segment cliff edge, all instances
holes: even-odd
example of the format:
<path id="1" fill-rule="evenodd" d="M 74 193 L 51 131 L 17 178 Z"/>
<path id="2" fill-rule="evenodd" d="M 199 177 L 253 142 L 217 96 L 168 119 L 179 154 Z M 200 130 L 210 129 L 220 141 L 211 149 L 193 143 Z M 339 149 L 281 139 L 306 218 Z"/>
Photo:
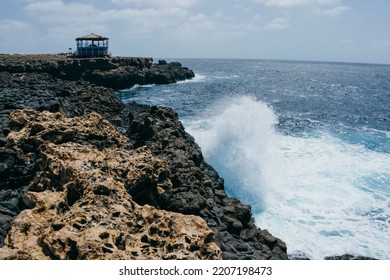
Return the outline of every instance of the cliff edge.
<path id="1" fill-rule="evenodd" d="M 168 63 L 163 60 L 159 60 L 158 63 L 153 63 L 153 58 L 133 57 L 112 57 L 90 58 L 74 58 L 63 55 L 0 55 L 0 72 L 19 73 L 46 73 L 54 77 L 64 80 L 81 80 L 88 81 L 94 84 L 116 89 L 129 88 L 137 84 L 141 85 L 150 84 L 168 84 L 187 79 L 192 79 L 195 75 L 191 70 L 177 62 Z"/>
<path id="2" fill-rule="evenodd" d="M 257 228 L 253 219 L 250 206 L 243 204 L 237 199 L 228 197 L 224 190 L 223 180 L 212 167 L 205 162 L 199 147 L 183 127 L 176 112 L 169 108 L 142 105 L 134 103 L 124 104 L 114 93 L 113 88 L 121 88 L 114 80 L 122 81 L 122 85 L 139 84 L 139 80 L 129 78 L 152 70 L 153 66 L 143 66 L 133 72 L 126 68 L 127 82 L 121 80 L 122 70 L 96 68 L 96 63 L 108 63 L 90 61 L 91 65 L 81 70 L 63 71 L 61 63 L 41 58 L 36 60 L 36 66 L 21 66 L 16 70 L 17 62 L 8 57 L 6 63 L 0 55 L 0 92 L 3 97 L 0 102 L 0 259 L 220 259 L 287 259 L 286 245 L 267 231 Z M 162 75 L 179 79 L 188 70 L 175 62 L 173 67 L 182 72 L 179 76 L 161 70 L 173 64 L 162 62 L 156 65 Z M 106 73 L 109 81 L 100 83 L 92 79 L 98 73 Z M 117 64 L 126 64 L 129 59 L 118 59 Z M 158 83 L 160 75 L 155 75 L 156 80 L 147 80 L 151 83 Z M 46 63 L 53 66 L 45 68 Z"/>
<path id="3" fill-rule="evenodd" d="M 127 138 L 121 134 L 106 120 L 96 113 L 92 113 L 84 117 L 66 118 L 60 113 L 40 112 L 33 110 L 15 110 L 10 117 L 12 125 L 19 128 L 7 136 L 7 145 L 28 162 L 39 152 L 41 170 L 37 172 L 28 186 L 28 190 L 21 198 L 25 209 L 16 217 L 0 251 L 0 259 L 220 259 L 221 251 L 215 243 L 214 234 L 200 217 L 161 210 L 149 205 L 139 205 L 132 198 L 128 191 L 141 183 L 150 188 L 167 188 L 171 183 L 166 174 L 168 168 L 166 163 L 153 156 L 146 148 L 133 149 Z M 31 146 L 26 151 L 26 144 Z"/>

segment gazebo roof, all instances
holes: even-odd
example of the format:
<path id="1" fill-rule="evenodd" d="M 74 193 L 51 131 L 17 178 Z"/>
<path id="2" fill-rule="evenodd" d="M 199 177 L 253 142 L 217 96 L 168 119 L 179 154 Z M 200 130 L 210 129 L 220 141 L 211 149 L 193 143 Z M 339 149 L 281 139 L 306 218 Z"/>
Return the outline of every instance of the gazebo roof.
<path id="1" fill-rule="evenodd" d="M 92 33 L 91 34 L 76 38 L 76 40 L 104 40 L 109 39 L 109 38 L 99 35 Z"/>

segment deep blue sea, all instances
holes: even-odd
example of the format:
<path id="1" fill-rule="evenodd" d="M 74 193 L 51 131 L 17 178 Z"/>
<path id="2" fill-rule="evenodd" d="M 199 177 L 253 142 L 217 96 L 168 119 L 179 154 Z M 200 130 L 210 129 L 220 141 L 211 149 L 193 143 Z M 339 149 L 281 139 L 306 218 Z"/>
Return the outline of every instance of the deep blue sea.
<path id="1" fill-rule="evenodd" d="M 224 179 L 227 193 L 251 205 L 257 225 L 286 241 L 289 255 L 305 255 L 313 259 L 349 253 L 390 260 L 390 65 L 258 60 L 196 59 L 175 59 L 196 72 L 196 77 L 192 80 L 169 85 L 137 86 L 117 93 L 125 101 L 131 100 L 144 104 L 168 106 L 177 110 L 186 129 L 193 136 L 201 147 L 206 161 L 212 165 Z"/>

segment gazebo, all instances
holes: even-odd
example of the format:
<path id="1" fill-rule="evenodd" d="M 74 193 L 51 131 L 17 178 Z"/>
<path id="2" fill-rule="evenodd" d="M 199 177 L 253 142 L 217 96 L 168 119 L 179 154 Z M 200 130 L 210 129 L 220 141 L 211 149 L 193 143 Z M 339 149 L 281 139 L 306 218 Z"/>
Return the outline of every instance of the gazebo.
<path id="1" fill-rule="evenodd" d="M 92 33 L 91 34 L 84 36 L 76 38 L 77 45 L 77 49 L 75 53 L 76 58 L 77 57 L 102 57 L 107 56 L 109 55 L 108 48 L 108 42 L 109 38 L 99 35 Z"/>

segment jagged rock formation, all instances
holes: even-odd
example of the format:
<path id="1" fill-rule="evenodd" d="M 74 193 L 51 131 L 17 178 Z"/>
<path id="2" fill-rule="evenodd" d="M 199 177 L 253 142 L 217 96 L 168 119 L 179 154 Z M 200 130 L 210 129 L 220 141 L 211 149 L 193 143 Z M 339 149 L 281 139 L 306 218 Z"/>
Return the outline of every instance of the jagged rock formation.
<path id="1" fill-rule="evenodd" d="M 0 252 L 0 259 L 187 259 L 218 259 L 222 256 L 220 249 L 214 242 L 214 234 L 200 217 L 159 210 L 149 205 L 141 206 L 134 202 L 128 192 L 149 193 L 148 189 L 155 189 L 154 192 L 163 192 L 172 185 L 167 175 L 169 171 L 166 163 L 153 156 L 146 148 L 132 149 L 128 139 L 118 132 L 111 124 L 95 112 L 86 117 L 66 118 L 60 113 L 39 112 L 31 110 L 16 110 L 10 116 L 12 124 L 20 130 L 9 133 L 7 138 L 9 147 L 13 149 L 28 162 L 31 157 L 39 157 L 42 169 L 32 181 L 23 200 L 27 209 L 20 213 L 15 220 Z M 26 149 L 26 142 L 30 147 Z"/>
<path id="2" fill-rule="evenodd" d="M 377 259 L 369 257 L 363 256 L 359 256 L 347 254 L 339 256 L 334 256 L 326 257 L 325 260 L 377 260 Z"/>
<path id="3" fill-rule="evenodd" d="M 223 180 L 212 167 L 204 161 L 200 148 L 195 142 L 192 136 L 185 132 L 184 128 L 178 119 L 177 113 L 171 109 L 153 106 L 145 106 L 130 102 L 127 107 L 130 111 L 130 123 L 127 134 L 135 147 L 147 146 L 155 156 L 167 162 L 172 176 L 172 187 L 159 194 L 154 194 L 153 200 L 147 199 L 147 203 L 166 210 L 189 214 L 194 214 L 202 217 L 216 234 L 216 242 L 221 247 L 224 259 L 287 259 L 286 246 L 283 241 L 273 236 L 266 230 L 261 230 L 257 228 L 253 220 L 250 206 L 243 204 L 237 199 L 228 197 L 224 190 Z"/>
<path id="4" fill-rule="evenodd" d="M 100 58 L 74 58 L 61 55 L 0 55 L 0 72 L 19 73 L 47 73 L 54 77 L 69 80 L 84 80 L 99 85 L 116 89 L 132 87 L 137 84 L 143 85 L 148 84 L 166 84 L 192 78 L 196 75 L 189 69 L 176 62 L 166 63 L 166 61 L 161 60 L 155 65 L 152 58 L 124 57 Z"/>
<path id="5" fill-rule="evenodd" d="M 133 258 L 137 253 L 139 258 L 218 258 L 220 254 L 212 241 L 213 236 L 225 259 L 287 259 L 286 247 L 283 241 L 273 236 L 266 230 L 257 229 L 253 220 L 250 207 L 233 198 L 229 198 L 224 191 L 223 179 L 204 160 L 200 149 L 191 136 L 185 132 L 176 112 L 168 108 L 143 106 L 135 103 L 124 104 L 114 93 L 112 89 L 95 85 L 82 79 L 76 81 L 60 78 L 47 71 L 10 73 L 2 71 L 0 75 L 0 174 L 0 247 L 4 244 L 0 258 L 73 258 L 95 258 Z M 182 220 L 202 229 L 202 237 L 186 238 L 193 227 L 187 224 L 183 235 L 172 225 L 172 236 L 181 242 L 184 237 L 185 245 L 174 245 L 175 251 L 170 256 L 167 252 L 173 248 L 163 246 L 167 240 L 157 239 L 145 233 L 152 227 L 148 222 L 137 236 L 135 228 L 123 225 L 122 215 L 133 221 L 138 217 L 128 209 L 148 209 L 149 213 L 167 216 L 175 223 Z M 106 195 L 93 192 L 100 187 L 86 180 L 92 170 L 101 177 L 113 178 L 104 182 L 102 190 Z M 85 198 L 89 207 L 102 212 L 102 219 L 98 222 L 86 219 L 82 204 Z M 105 134 L 82 132 L 98 119 L 103 123 Z M 31 238 L 40 246 L 34 254 L 26 253 L 27 244 L 22 240 Z M 136 244 L 145 248 L 132 253 L 120 251 L 124 243 L 128 249 Z M 103 238 L 95 238 L 94 232 L 86 229 L 92 226 L 104 230 Z M 123 166 L 127 166 L 136 173 L 132 183 L 126 181 L 127 172 Z M 37 219 L 39 227 L 25 226 L 25 219 Z M 83 244 L 93 238 L 94 252 L 87 251 Z M 119 215 L 107 205 L 113 204 L 125 207 Z M 148 161 L 140 165 L 131 161 L 135 156 Z M 84 217 L 82 222 L 69 222 L 77 216 Z M 121 233 L 132 235 L 123 243 Z M 79 170 L 74 168 L 73 164 L 84 167 Z M 53 225 L 55 220 L 61 220 L 60 225 Z M 46 216 L 41 219 L 39 210 Z M 142 174 L 137 173 L 137 169 L 144 170 Z M 152 243 L 161 247 L 149 247 Z M 65 123 L 75 125 L 73 129 Z M 23 111 L 30 108 L 37 111 Z M 66 253 L 57 253 L 61 249 Z M 163 229 L 165 224 L 158 224 Z M 211 229 L 214 235 L 209 235 Z M 12 246 L 19 250 L 12 250 Z"/>

